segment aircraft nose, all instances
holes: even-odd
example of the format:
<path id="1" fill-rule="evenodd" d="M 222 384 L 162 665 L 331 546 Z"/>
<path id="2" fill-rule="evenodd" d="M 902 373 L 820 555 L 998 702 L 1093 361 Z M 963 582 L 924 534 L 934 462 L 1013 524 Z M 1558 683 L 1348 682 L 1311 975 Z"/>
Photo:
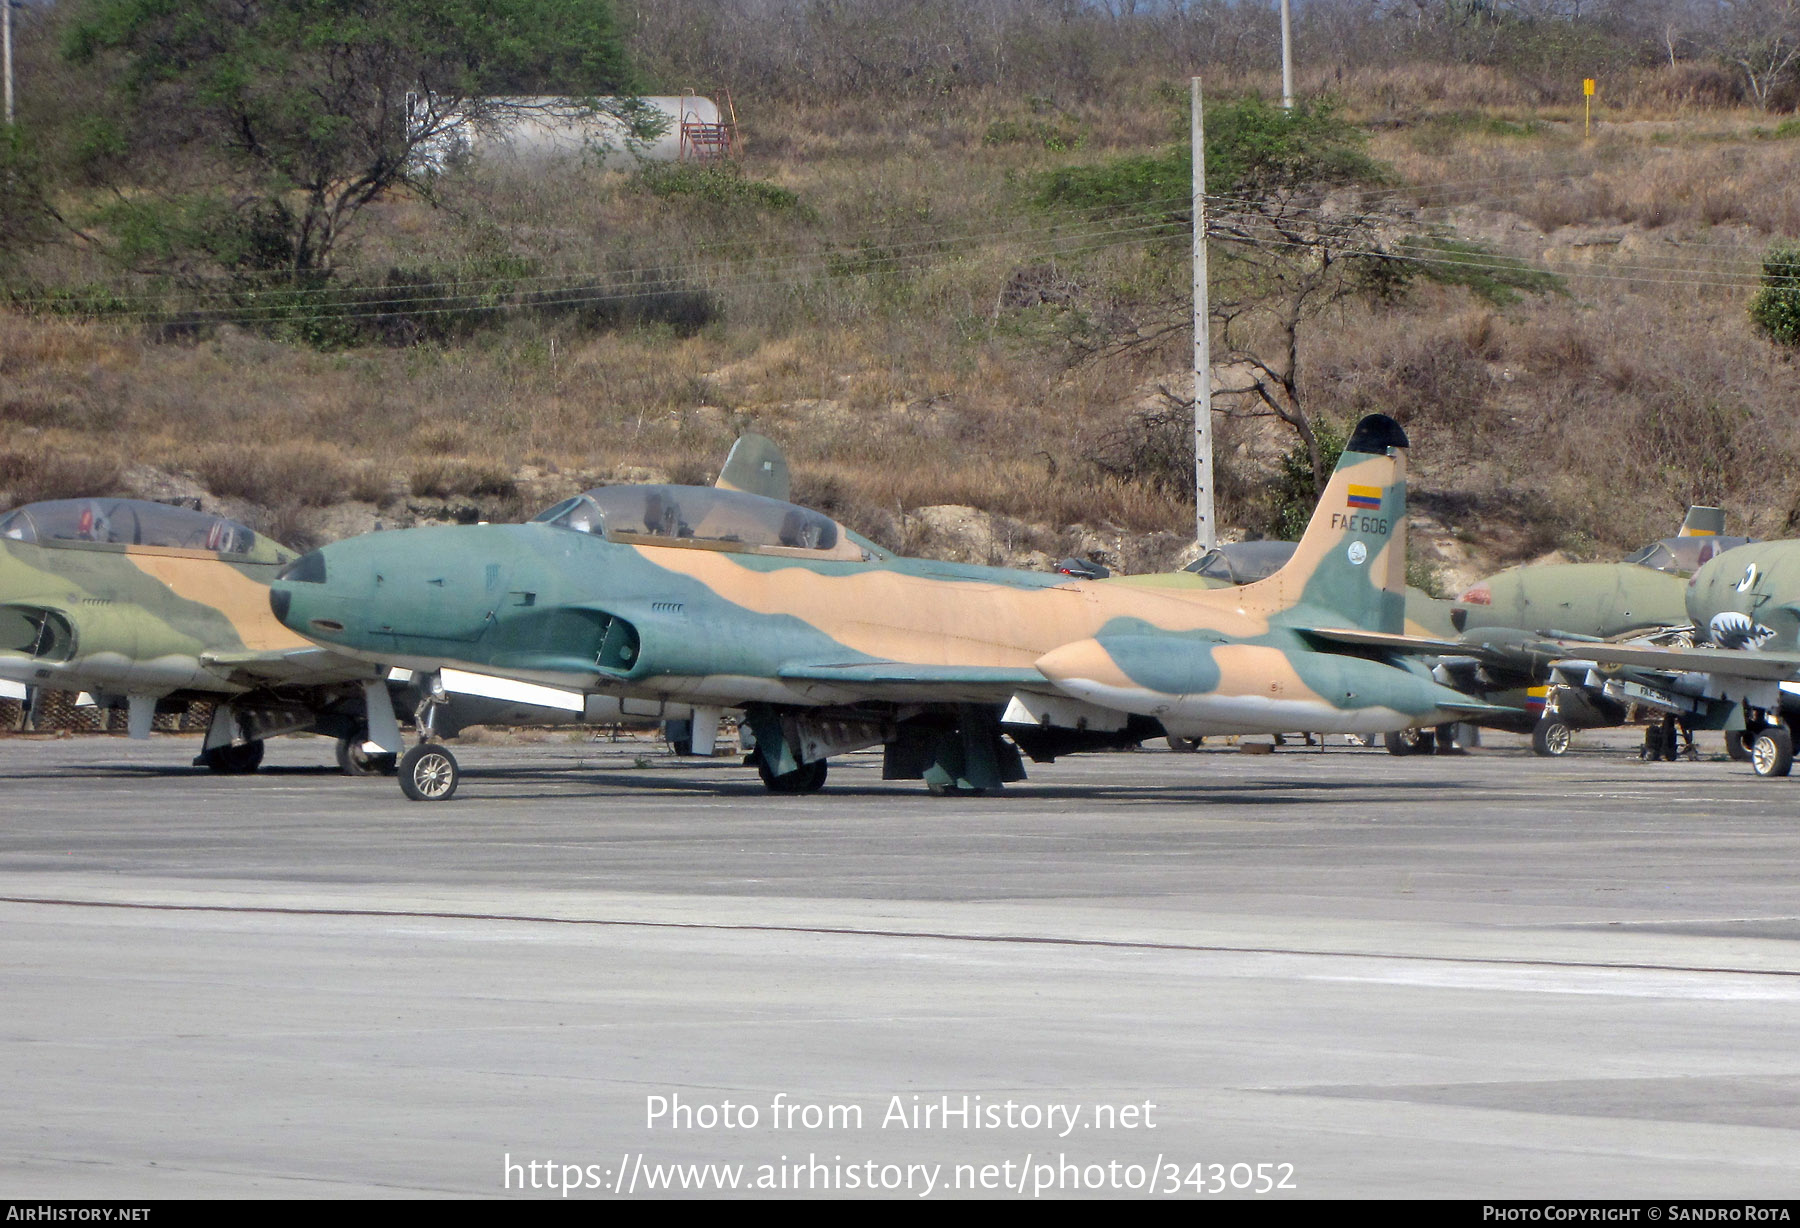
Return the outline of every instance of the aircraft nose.
<path id="1" fill-rule="evenodd" d="M 314 551 L 303 556 L 286 567 L 278 576 L 279 580 L 294 582 L 324 584 L 327 579 L 327 568 L 324 553 L 320 551 Z"/>
<path id="2" fill-rule="evenodd" d="M 276 619 L 289 628 L 308 635 L 341 628 L 342 624 L 333 620 L 321 620 L 318 616 L 328 608 L 336 610 L 335 594 L 327 587 L 327 566 L 324 551 L 314 551 L 295 560 L 278 574 L 270 588 L 270 608 Z"/>

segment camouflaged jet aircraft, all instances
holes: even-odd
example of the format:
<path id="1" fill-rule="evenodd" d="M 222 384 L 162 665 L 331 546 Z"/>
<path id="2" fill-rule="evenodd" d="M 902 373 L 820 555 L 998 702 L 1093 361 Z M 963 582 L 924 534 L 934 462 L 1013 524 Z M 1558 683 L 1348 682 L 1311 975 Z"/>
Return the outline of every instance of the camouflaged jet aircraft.
<path id="1" fill-rule="evenodd" d="M 261 761 L 265 737 L 310 729 L 338 737 L 340 766 L 356 774 L 383 766 L 369 755 L 403 749 L 382 669 L 367 662 L 327 652 L 282 626 L 269 613 L 266 585 L 298 555 L 226 518 L 153 502 L 105 497 L 28 504 L 0 517 L 0 677 L 31 688 L 90 692 L 102 704 L 124 701 L 131 737 L 148 737 L 156 711 L 178 711 L 194 700 L 219 701 L 196 764 L 220 773 L 252 773 Z"/>
<path id="2" fill-rule="evenodd" d="M 1410 634 L 1456 641 L 1459 647 L 1433 663 L 1435 678 L 1494 707 L 1468 723 L 1532 736 L 1534 751 L 1545 756 L 1567 753 L 1574 730 L 1624 724 L 1633 706 L 1585 684 L 1590 661 L 1546 656 L 1543 645 L 1548 638 L 1585 643 L 1687 630 L 1686 576 L 1719 553 L 1749 540 L 1722 536 L 1725 515 L 1719 508 L 1690 507 L 1678 536 L 1651 543 L 1619 563 L 1539 564 L 1513 568 L 1478 581 L 1453 600 L 1437 599 L 1418 589 L 1406 590 L 1406 629 Z M 1221 545 L 1181 572 L 1115 578 L 1111 583 L 1150 588 L 1220 588 L 1259 580 L 1286 562 L 1293 543 L 1261 541 Z M 1450 746 L 1451 731 L 1408 729 L 1386 735 L 1388 749 L 1396 754 L 1419 753 Z"/>
<path id="3" fill-rule="evenodd" d="M 583 697 L 515 680 L 450 671 L 433 676 L 429 695 L 377 664 L 325 651 L 282 626 L 271 615 L 266 585 L 299 555 L 234 521 L 172 505 L 115 497 L 36 502 L 0 516 L 0 697 L 24 699 L 52 690 L 87 691 L 103 706 L 126 706 L 131 737 L 148 738 L 155 715 L 205 700 L 218 704 L 196 764 L 227 775 L 256 771 L 267 737 L 312 731 L 337 737 L 338 766 L 352 776 L 393 770 L 403 745 L 393 704 L 425 699 L 446 734 L 459 725 L 613 720 L 636 715 L 601 697 Z M 789 480 L 787 463 L 771 440 L 749 433 L 737 440 L 718 475 L 721 488 L 786 496 Z M 687 711 L 657 704 L 655 715 L 686 720 Z"/>
<path id="4" fill-rule="evenodd" d="M 1670 725 L 1726 730 L 1727 746 L 1734 758 L 1748 759 L 1759 776 L 1786 776 L 1793 770 L 1796 723 L 1800 723 L 1800 540 L 1778 540 L 1742 545 L 1714 556 L 1695 572 L 1687 587 L 1686 610 L 1701 642 L 1691 647 L 1638 644 L 1585 645 L 1554 642 L 1537 646 L 1541 652 L 1585 655 L 1595 663 L 1585 685 L 1668 715 Z"/>
<path id="5" fill-rule="evenodd" d="M 821 788 L 830 756 L 881 744 L 886 779 L 923 779 L 934 792 L 991 790 L 1024 777 L 1016 744 L 1037 758 L 1154 735 L 1314 730 L 1373 733 L 1454 719 L 1486 707 L 1435 682 L 1407 654 L 1447 647 L 1403 634 L 1406 436 L 1392 419 L 1373 414 L 1358 425 L 1290 565 L 1260 583 L 1223 591 L 1155 592 L 1055 575 L 897 557 L 816 512 L 775 500 L 712 488 L 603 486 L 550 509 L 529 524 L 414 529 L 368 535 L 326 546 L 286 568 L 270 591 L 281 622 L 336 651 L 425 671 L 451 665 L 577 689 L 744 710 L 764 785 L 780 794 Z M 427 739 L 402 758 L 399 782 L 414 799 L 439 800 L 455 793 L 460 773 L 449 750 Z"/>

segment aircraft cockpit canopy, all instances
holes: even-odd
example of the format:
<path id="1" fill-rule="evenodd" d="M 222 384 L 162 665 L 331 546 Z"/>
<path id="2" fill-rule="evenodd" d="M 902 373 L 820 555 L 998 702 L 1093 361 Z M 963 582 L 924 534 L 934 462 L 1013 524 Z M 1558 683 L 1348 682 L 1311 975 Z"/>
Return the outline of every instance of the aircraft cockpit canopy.
<path id="1" fill-rule="evenodd" d="M 1224 544 L 1210 550 L 1182 570 L 1212 579 L 1223 580 L 1238 585 L 1265 579 L 1290 561 L 1297 543 L 1278 540 L 1259 540 Z"/>
<path id="2" fill-rule="evenodd" d="M 1751 538 L 1702 535 L 1665 538 L 1649 545 L 1624 560 L 1670 574 L 1689 575 L 1718 554 L 1751 542 Z"/>
<path id="3" fill-rule="evenodd" d="M 48 547 L 133 547 L 218 554 L 250 562 L 283 563 L 294 556 L 242 524 L 217 516 L 171 505 L 138 500 L 102 498 L 51 501 L 29 504 L 0 517 L 0 541 L 18 541 Z"/>
<path id="4" fill-rule="evenodd" d="M 829 517 L 811 510 L 758 495 L 720 488 L 664 485 L 621 485 L 596 488 L 556 505 L 534 518 L 534 522 L 551 524 L 619 542 L 858 561 L 865 559 L 865 551 Z"/>

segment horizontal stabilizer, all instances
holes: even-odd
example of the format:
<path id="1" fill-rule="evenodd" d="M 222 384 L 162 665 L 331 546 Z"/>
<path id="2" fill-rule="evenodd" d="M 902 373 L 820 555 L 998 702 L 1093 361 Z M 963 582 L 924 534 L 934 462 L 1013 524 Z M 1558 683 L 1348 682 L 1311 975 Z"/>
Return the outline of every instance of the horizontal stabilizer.
<path id="1" fill-rule="evenodd" d="M 1345 628 L 1300 628 L 1300 634 L 1316 641 L 1360 647 L 1373 647 L 1401 653 L 1414 653 L 1425 655 L 1465 652 L 1469 649 L 1467 643 L 1403 634 Z"/>
<path id="2" fill-rule="evenodd" d="M 1455 700 L 1440 698 L 1438 704 L 1439 708 L 1452 712 L 1476 716 L 1487 714 L 1496 714 L 1515 717 L 1520 709 L 1503 705 L 1490 704 L 1469 698 Z"/>

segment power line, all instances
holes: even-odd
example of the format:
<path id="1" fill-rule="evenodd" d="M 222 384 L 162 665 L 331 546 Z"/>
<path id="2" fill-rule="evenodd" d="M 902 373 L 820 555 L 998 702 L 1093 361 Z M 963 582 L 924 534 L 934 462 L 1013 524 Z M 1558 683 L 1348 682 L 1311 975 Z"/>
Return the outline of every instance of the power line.
<path id="1" fill-rule="evenodd" d="M 923 223 L 900 231 L 920 237 L 895 241 L 891 228 L 870 228 L 834 246 L 676 264 L 666 261 L 634 267 L 421 284 L 338 284 L 301 291 L 265 308 L 243 303 L 244 291 L 224 289 L 179 296 L 179 301 L 225 301 L 227 309 L 202 308 L 211 323 L 305 322 L 369 319 L 396 314 L 417 315 L 555 309 L 634 300 L 700 288 L 722 291 L 753 286 L 791 285 L 920 267 L 935 258 L 958 258 L 1003 244 L 1026 244 L 1019 258 L 1031 259 L 1176 238 L 1178 218 L 1167 214 L 1192 206 L 1188 196 L 1096 207 L 1053 210 L 999 225 L 931 228 Z M 1559 265 L 1564 276 L 1638 283 L 1737 286 L 1757 284 L 1760 259 L 1746 255 L 1738 260 L 1663 264 L 1606 262 L 1604 274 L 1583 266 Z M 1291 215 L 1308 224 L 1380 223 L 1404 238 L 1440 243 L 1449 238 L 1386 213 L 1328 212 L 1319 206 L 1296 208 Z M 1533 264 L 1496 253 L 1486 260 L 1461 251 L 1452 257 L 1370 249 L 1354 252 L 1417 263 L 1516 272 Z M 115 319 L 166 318 L 167 295 L 119 296 L 119 308 L 92 313 Z M 1271 219 L 1245 207 L 1265 203 L 1223 194 L 1210 199 L 1241 227 L 1280 234 Z M 1430 190 L 1471 190 L 1524 184 L 1515 180 L 1422 186 Z M 69 302 L 61 296 L 16 296 L 18 306 L 59 307 Z M 744 240 L 698 248 L 712 254 L 749 246 Z M 1091 242 L 1105 236 L 1126 236 L 1121 242 Z M 1031 248 L 1052 236 L 1055 246 Z M 1265 247 L 1284 243 L 1265 236 Z M 1286 246 L 1304 248 L 1307 242 L 1286 242 Z"/>

